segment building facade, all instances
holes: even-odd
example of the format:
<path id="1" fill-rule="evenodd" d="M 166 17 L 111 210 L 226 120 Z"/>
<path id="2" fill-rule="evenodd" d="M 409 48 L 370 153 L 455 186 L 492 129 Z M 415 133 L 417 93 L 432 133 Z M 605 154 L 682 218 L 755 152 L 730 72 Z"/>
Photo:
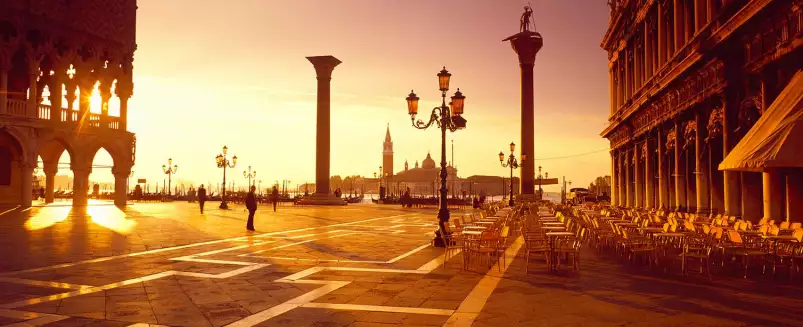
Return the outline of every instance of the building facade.
<path id="1" fill-rule="evenodd" d="M 802 0 L 609 0 L 611 8 L 610 24 L 601 46 L 608 52 L 610 80 L 610 125 L 601 133 L 611 143 L 612 180 L 611 187 L 612 204 L 621 206 L 734 216 L 754 221 L 764 217 L 776 220 L 801 220 L 796 203 L 803 201 L 797 186 L 803 183 L 799 168 L 735 171 L 718 169 L 721 162 L 752 128 L 803 65 Z"/>
<path id="2" fill-rule="evenodd" d="M 66 151 L 70 157 L 70 167 L 74 176 L 73 188 L 75 205 L 85 205 L 90 188 L 89 179 L 95 154 L 102 147 L 110 154 L 114 162 L 116 204 L 126 204 L 127 182 L 134 161 L 135 135 L 127 131 L 127 102 L 133 93 L 132 67 L 135 44 L 136 0 L 38 0 L 0 0 L 0 205 L 31 206 L 33 170 L 41 164 L 45 174 L 46 202 L 52 202 L 59 157 Z M 108 108 L 109 103 L 115 95 L 119 104 L 119 116 L 110 115 Z M 91 100 L 95 92 L 100 92 L 100 107 L 92 107 Z"/>

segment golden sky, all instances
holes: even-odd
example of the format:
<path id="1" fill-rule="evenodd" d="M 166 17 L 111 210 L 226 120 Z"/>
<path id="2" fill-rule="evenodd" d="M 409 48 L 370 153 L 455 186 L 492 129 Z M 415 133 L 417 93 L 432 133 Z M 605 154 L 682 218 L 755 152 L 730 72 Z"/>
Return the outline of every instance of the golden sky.
<path id="1" fill-rule="evenodd" d="M 411 127 L 404 98 L 413 88 L 421 98 L 421 113 L 440 103 L 436 74 L 444 65 L 453 74 L 450 95 L 459 87 L 466 97 L 465 114 L 468 127 L 447 137 L 454 140 L 455 163 L 462 178 L 472 175 L 508 175 L 509 171 L 499 166 L 497 154 L 511 142 L 520 143 L 520 74 L 515 53 L 503 39 L 518 32 L 518 21 L 526 1 L 512 0 L 341 0 L 337 1 L 311 0 L 138 0 L 136 52 L 134 66 L 135 91 L 129 105 L 129 129 L 138 135 L 135 177 L 162 182 L 161 166 L 170 156 L 180 169 L 174 179 L 195 183 L 219 182 L 222 173 L 213 160 L 224 144 L 241 159 L 230 176 L 240 185 L 246 185 L 241 171 L 250 166 L 258 172 L 257 179 L 266 184 L 287 179 L 294 184 L 314 181 L 316 72 L 305 56 L 332 55 L 344 62 L 334 70 L 332 81 L 331 175 L 372 175 L 381 163 L 382 144 L 388 122 L 394 143 L 396 171 L 402 169 L 406 158 L 411 166 L 430 151 L 438 162 L 440 135 L 434 128 L 423 131 Z M 577 186 L 586 185 L 597 176 L 610 174 L 609 143 L 598 135 L 607 122 L 609 107 L 606 53 L 598 47 L 608 23 L 608 9 L 604 1 L 572 0 L 533 0 L 536 29 L 544 36 L 544 45 L 535 63 L 536 159 L 596 152 L 587 156 L 537 161 L 551 176 L 565 176 Z M 96 168 L 92 180 L 111 180 L 111 174 Z M 104 152 L 96 157 L 96 164 L 111 160 Z"/>

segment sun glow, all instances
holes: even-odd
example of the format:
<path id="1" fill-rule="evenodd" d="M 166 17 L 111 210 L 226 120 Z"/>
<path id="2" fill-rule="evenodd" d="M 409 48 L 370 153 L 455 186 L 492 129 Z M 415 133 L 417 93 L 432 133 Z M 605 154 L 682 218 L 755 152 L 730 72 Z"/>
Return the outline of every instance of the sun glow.
<path id="1" fill-rule="evenodd" d="M 52 226 L 67 219 L 71 209 L 71 206 L 65 205 L 54 205 L 50 204 L 41 208 L 32 216 L 27 220 L 24 226 L 26 230 L 31 231 L 47 228 Z"/>
<path id="2" fill-rule="evenodd" d="M 115 206 L 111 205 L 92 205 L 92 203 L 97 201 L 90 201 L 90 205 L 87 208 L 87 213 L 91 218 L 92 222 L 121 234 L 127 235 L 132 232 L 137 224 L 135 221 L 126 219 L 126 213 Z"/>

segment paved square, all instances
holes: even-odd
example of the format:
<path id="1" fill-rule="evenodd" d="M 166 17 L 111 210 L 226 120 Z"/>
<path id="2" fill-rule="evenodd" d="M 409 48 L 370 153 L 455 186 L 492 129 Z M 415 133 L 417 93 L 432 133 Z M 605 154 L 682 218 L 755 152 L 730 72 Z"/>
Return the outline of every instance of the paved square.
<path id="1" fill-rule="evenodd" d="M 531 262 L 531 274 L 524 274 L 521 240 L 513 240 L 507 250 L 509 266 L 474 272 L 462 271 L 462 256 L 455 256 L 443 267 L 443 251 L 429 245 L 435 227 L 435 211 L 402 209 L 396 206 L 352 205 L 345 208 L 280 207 L 278 212 L 260 210 L 256 217 L 257 232 L 245 232 L 245 211 L 238 205 L 227 211 L 212 209 L 202 216 L 192 203 L 134 204 L 123 211 L 112 206 L 97 205 L 82 209 L 54 206 L 10 211 L 0 215 L 0 250 L 4 252 L 0 268 L 0 325 L 35 326 L 398 326 L 618 326 L 625 325 L 780 326 L 797 324 L 803 304 L 799 283 L 733 280 L 717 281 L 713 284 L 629 271 L 611 259 L 585 252 L 580 274 L 547 274 L 543 262 Z"/>

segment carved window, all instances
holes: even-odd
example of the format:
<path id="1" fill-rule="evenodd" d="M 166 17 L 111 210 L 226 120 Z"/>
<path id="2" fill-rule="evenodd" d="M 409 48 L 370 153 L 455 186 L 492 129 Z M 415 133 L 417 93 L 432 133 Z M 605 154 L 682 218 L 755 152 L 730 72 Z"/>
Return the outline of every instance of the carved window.
<path id="1" fill-rule="evenodd" d="M 6 186 L 11 185 L 11 180 L 12 156 L 12 152 L 10 148 L 4 147 L 0 147 L 0 186 Z"/>

